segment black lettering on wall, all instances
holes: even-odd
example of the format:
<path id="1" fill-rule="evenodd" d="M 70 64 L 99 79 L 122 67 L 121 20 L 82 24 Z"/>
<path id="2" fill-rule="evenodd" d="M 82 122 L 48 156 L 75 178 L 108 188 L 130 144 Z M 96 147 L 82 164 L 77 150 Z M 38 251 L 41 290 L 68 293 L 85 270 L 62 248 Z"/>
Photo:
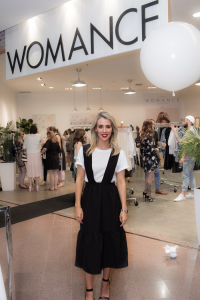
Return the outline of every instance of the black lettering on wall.
<path id="1" fill-rule="evenodd" d="M 53 60 L 55 64 L 57 59 L 59 48 L 61 47 L 62 58 L 64 62 L 65 60 L 65 56 L 62 37 L 61 33 L 60 36 L 56 50 L 56 52 L 54 55 L 52 48 L 49 38 L 47 40 L 46 56 L 45 61 L 45 66 L 49 65 L 48 64 L 48 55 L 50 50 L 51 55 Z"/>
<path id="2" fill-rule="evenodd" d="M 146 37 L 146 23 L 149 22 L 153 21 L 158 19 L 159 17 L 158 15 L 148 18 L 145 17 L 145 9 L 152 6 L 156 5 L 160 2 L 157 0 L 156 1 L 143 5 L 142 6 L 142 41 L 144 41 Z"/>
<path id="3" fill-rule="evenodd" d="M 123 12 L 120 16 L 116 24 L 116 26 L 115 30 L 116 36 L 119 42 L 124 45 L 130 45 L 136 43 L 138 41 L 138 37 L 137 36 L 134 40 L 127 42 L 123 41 L 120 36 L 119 33 L 119 29 L 120 23 L 124 16 L 129 13 L 132 12 L 137 12 L 137 9 L 136 8 L 133 8 L 129 9 Z"/>
<path id="4" fill-rule="evenodd" d="M 85 53 L 85 55 L 88 55 L 88 52 L 85 45 L 81 35 L 78 28 L 77 27 L 75 34 L 72 46 L 70 52 L 68 60 L 71 60 L 73 52 L 78 50 L 83 49 Z M 78 36 L 82 46 L 76 47 L 75 46 L 76 42 Z"/>
<path id="5" fill-rule="evenodd" d="M 109 21 L 110 35 L 110 40 L 106 39 L 105 36 L 103 36 L 99 30 L 91 23 L 90 24 L 91 43 L 91 54 L 94 54 L 94 31 L 111 47 L 113 50 L 113 17 L 111 17 L 113 16 L 109 17 Z"/>
<path id="6" fill-rule="evenodd" d="M 21 62 L 20 62 L 17 50 L 15 52 L 13 64 L 12 63 L 10 55 L 10 54 L 8 51 L 7 54 L 10 66 L 12 73 L 13 75 L 15 68 L 16 60 L 17 60 L 20 72 L 22 71 L 22 69 L 24 61 L 25 54 L 26 52 L 26 47 L 28 46 L 24 46 L 24 48 L 22 56 Z"/>
<path id="7" fill-rule="evenodd" d="M 36 41 L 34 42 L 32 42 L 28 48 L 26 56 L 27 62 L 30 68 L 36 69 L 37 68 L 40 66 L 43 60 L 44 56 L 44 50 L 42 44 Z M 29 57 L 29 53 L 31 49 L 34 45 L 39 45 L 41 50 L 41 56 L 40 60 L 37 65 L 34 66 L 30 64 Z"/>

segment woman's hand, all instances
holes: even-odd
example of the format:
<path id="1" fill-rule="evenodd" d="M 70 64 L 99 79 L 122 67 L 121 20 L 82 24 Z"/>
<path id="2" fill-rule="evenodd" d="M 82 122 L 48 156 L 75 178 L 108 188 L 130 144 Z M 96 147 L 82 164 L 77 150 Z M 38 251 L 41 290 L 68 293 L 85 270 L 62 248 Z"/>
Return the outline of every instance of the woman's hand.
<path id="1" fill-rule="evenodd" d="M 180 159 L 179 163 L 181 166 L 184 162 L 184 158 L 181 158 L 181 161 Z"/>
<path id="2" fill-rule="evenodd" d="M 80 207 L 75 207 L 75 216 L 77 221 L 81 224 L 83 224 L 82 220 L 83 222 L 83 211 L 81 207 L 79 206 Z"/>
<path id="3" fill-rule="evenodd" d="M 126 212 L 121 211 L 120 216 L 119 218 L 121 223 L 120 227 L 123 227 L 121 226 L 125 225 L 126 222 L 128 218 L 128 216 Z"/>

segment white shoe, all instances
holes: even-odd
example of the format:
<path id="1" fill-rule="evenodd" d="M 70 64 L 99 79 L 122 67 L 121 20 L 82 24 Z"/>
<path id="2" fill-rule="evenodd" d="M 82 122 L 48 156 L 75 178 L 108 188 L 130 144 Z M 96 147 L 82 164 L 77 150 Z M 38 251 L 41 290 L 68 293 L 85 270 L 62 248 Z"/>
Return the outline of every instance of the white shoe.
<path id="1" fill-rule="evenodd" d="M 186 200 L 186 196 L 185 198 L 181 193 L 177 198 L 174 199 L 175 202 L 180 201 Z"/>
<path id="2" fill-rule="evenodd" d="M 186 194 L 186 198 L 189 199 L 194 199 L 194 195 L 190 193 L 187 195 Z"/>

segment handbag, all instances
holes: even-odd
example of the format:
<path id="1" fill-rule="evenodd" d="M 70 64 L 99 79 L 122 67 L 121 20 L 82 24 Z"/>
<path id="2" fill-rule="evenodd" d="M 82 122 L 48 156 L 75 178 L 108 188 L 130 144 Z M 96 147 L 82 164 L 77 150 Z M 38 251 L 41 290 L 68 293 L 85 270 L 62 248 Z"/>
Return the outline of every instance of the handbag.
<path id="1" fill-rule="evenodd" d="M 21 157 L 21 159 L 23 162 L 27 162 L 27 158 L 25 153 L 23 153 Z"/>

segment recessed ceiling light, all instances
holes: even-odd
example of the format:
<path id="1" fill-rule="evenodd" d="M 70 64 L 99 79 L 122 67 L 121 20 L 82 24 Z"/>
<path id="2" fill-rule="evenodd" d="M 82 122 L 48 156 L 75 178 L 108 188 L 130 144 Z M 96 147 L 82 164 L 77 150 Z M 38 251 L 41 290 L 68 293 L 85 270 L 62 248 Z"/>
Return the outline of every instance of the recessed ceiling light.
<path id="1" fill-rule="evenodd" d="M 69 90 L 69 88 L 65 88 L 65 90 Z"/>
<path id="2" fill-rule="evenodd" d="M 98 88 L 92 88 L 95 89 L 100 90 L 102 88 L 100 87 Z"/>
<path id="3" fill-rule="evenodd" d="M 148 87 L 148 89 L 156 89 L 158 87 Z"/>
<path id="4" fill-rule="evenodd" d="M 120 89 L 124 90 L 128 89 L 126 90 L 130 89 L 127 87 L 123 87 Z"/>
<path id="5" fill-rule="evenodd" d="M 49 89 L 53 89 L 55 87 L 49 87 Z"/>
<path id="6" fill-rule="evenodd" d="M 36 79 L 39 81 L 41 81 L 43 79 L 40 77 Z"/>
<path id="7" fill-rule="evenodd" d="M 45 86 L 45 84 L 41 84 L 41 86 Z"/>
<path id="8" fill-rule="evenodd" d="M 195 17 L 200 17 L 200 12 L 197 12 L 193 14 L 193 18 L 194 17 L 197 18 Z"/>

